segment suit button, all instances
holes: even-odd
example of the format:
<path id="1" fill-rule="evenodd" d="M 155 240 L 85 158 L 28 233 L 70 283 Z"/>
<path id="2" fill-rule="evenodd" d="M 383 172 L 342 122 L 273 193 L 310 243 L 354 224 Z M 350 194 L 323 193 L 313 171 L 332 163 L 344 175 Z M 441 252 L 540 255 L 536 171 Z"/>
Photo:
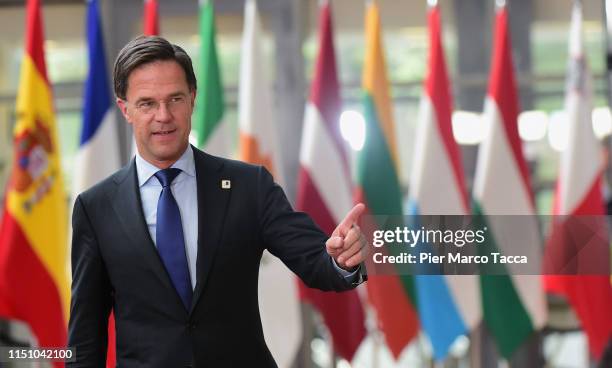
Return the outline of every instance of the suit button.
<path id="1" fill-rule="evenodd" d="M 195 330 L 197 325 L 196 324 L 195 322 L 191 322 L 189 323 L 188 324 L 188 328 L 190 331 L 194 331 Z"/>

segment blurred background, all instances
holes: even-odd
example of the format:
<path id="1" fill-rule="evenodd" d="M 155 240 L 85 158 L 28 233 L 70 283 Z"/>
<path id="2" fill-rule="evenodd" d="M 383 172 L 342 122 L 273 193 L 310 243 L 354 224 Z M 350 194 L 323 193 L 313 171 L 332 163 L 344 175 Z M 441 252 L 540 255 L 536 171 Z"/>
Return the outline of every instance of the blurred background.
<path id="1" fill-rule="evenodd" d="M 358 287 L 358 298 L 364 306 L 366 334 L 349 357 L 340 353 L 331 340 L 343 338 L 332 334 L 320 311 L 302 292 L 299 307 L 299 330 L 289 328 L 273 330 L 280 337 L 279 349 L 286 349 L 279 365 L 294 367 L 540 367 L 572 367 L 607 366 L 600 356 L 590 355 L 587 338 L 572 308 L 563 298 L 548 296 L 548 321 L 515 357 L 502 357 L 485 328 L 479 327 L 457 338 L 444 358 L 435 360 L 427 335 L 421 330 L 397 357 L 389 351 L 364 287 Z M 559 175 L 560 157 L 568 145 L 570 128 L 564 106 L 569 58 L 568 43 L 573 0 L 507 0 L 511 47 L 519 101 L 518 130 L 529 171 L 537 214 L 552 214 L 555 184 Z M 297 197 L 304 110 L 315 73 L 319 45 L 320 7 L 327 2 L 314 0 L 258 0 L 257 4 L 261 23 L 262 64 L 269 81 L 273 127 L 280 143 L 276 152 L 277 178 L 294 205 Z M 494 0 L 440 0 L 441 32 L 453 101 L 452 132 L 461 153 L 467 191 L 471 192 L 476 169 L 479 144 L 485 139 L 486 123 L 482 116 L 490 75 L 496 5 Z M 398 151 L 398 178 L 404 200 L 408 201 L 419 110 L 428 64 L 428 1 L 377 0 L 394 122 L 393 129 Z M 67 206 L 72 204 L 75 179 L 80 174 L 76 162 L 83 124 L 84 84 L 89 68 L 86 31 L 87 1 L 49 0 L 42 2 L 45 56 L 49 81 L 52 87 Z M 364 119 L 362 78 L 367 50 L 364 19 L 368 0 L 330 0 L 341 105 L 340 118 L 349 127 L 342 131 L 346 141 L 342 149 L 354 168 L 363 129 L 356 128 Z M 6 188 L 14 156 L 13 135 L 21 65 L 24 58 L 26 1 L 0 0 L 0 188 Z M 224 106 L 222 122 L 227 130 L 222 154 L 239 158 L 239 104 L 245 0 L 213 0 L 216 46 Z M 612 131 L 609 74 L 612 29 L 606 26 L 606 0 L 582 0 L 584 57 L 593 76 L 593 100 L 590 125 L 600 145 L 601 157 L 609 173 L 610 137 Z M 202 37 L 199 28 L 201 3 L 195 0 L 160 0 L 157 13 L 158 34 L 183 47 L 192 58 L 198 75 L 203 72 Z M 98 4 L 109 74 L 115 57 L 126 42 L 144 31 L 146 19 L 143 0 L 100 0 Z M 121 163 L 126 165 L 133 153 L 131 130 L 114 107 L 117 146 Z M 5 322 L 2 337 L 8 341 L 30 344 L 36 340 L 25 322 Z M 610 198 L 609 175 L 604 175 L 602 191 L 606 203 Z M 298 299 L 297 291 L 284 295 L 274 297 Z M 284 338 L 299 331 L 298 338 Z"/>

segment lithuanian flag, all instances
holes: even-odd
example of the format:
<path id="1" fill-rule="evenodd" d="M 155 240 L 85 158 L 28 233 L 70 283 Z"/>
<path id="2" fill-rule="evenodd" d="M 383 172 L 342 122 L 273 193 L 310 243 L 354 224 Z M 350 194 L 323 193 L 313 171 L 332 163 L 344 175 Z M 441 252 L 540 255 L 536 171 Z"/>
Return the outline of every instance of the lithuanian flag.
<path id="1" fill-rule="evenodd" d="M 357 167 L 357 187 L 356 200 L 366 205 L 367 214 L 402 216 L 402 200 L 398 176 L 398 157 L 395 139 L 393 116 L 384 56 L 382 47 L 379 12 L 375 1 L 367 4 L 366 21 L 366 53 L 363 77 L 363 99 L 366 124 L 366 139 L 365 144 L 359 155 Z M 370 275 L 367 283 L 369 299 L 376 312 L 379 327 L 383 333 L 387 344 L 394 356 L 398 358 L 404 348 L 418 332 L 418 325 L 415 305 L 413 281 L 411 277 L 392 275 Z M 385 224 L 371 224 L 375 227 L 382 228 Z"/>
<path id="2" fill-rule="evenodd" d="M 16 122 L 14 130 L 14 158 L 11 176 L 6 192 L 0 229 L 0 317 L 20 320 L 28 324 L 41 347 L 65 347 L 69 296 L 67 261 L 67 204 L 62 177 L 51 90 L 45 67 L 43 43 L 43 30 L 39 0 L 27 0 L 26 38 L 25 53 L 22 63 L 16 110 Z"/>

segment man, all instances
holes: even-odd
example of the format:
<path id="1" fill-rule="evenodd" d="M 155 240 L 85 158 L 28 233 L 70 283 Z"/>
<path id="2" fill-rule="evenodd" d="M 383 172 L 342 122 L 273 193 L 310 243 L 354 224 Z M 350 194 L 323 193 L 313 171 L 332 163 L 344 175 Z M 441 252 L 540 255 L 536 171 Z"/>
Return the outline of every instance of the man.
<path id="1" fill-rule="evenodd" d="M 107 322 L 112 307 L 115 315 L 118 367 L 276 367 L 264 340 L 259 316 L 257 289 L 259 263 L 264 248 L 277 256 L 309 286 L 336 291 L 351 289 L 364 280 L 365 240 L 355 223 L 363 210 L 363 205 L 356 206 L 328 239 L 306 215 L 292 210 L 283 192 L 264 168 L 208 155 L 189 145 L 188 140 L 196 92 L 196 81 L 189 56 L 180 48 L 159 37 L 141 36 L 127 44 L 119 54 L 114 66 L 114 87 L 118 105 L 126 119 L 133 127 L 138 153 L 129 165 L 79 196 L 74 206 L 73 219 L 72 267 L 73 275 L 68 346 L 76 348 L 76 362 L 69 367 L 104 366 L 107 347 Z"/>

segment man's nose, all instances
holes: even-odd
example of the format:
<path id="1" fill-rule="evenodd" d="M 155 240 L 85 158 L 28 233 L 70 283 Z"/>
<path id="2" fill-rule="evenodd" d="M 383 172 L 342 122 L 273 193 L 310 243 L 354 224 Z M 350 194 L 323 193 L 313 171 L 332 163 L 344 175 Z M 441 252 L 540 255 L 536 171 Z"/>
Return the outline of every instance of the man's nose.
<path id="1" fill-rule="evenodd" d="M 157 112 L 156 110 L 155 119 L 158 121 L 162 121 L 162 122 L 170 120 L 172 115 L 171 116 L 171 111 L 170 111 L 166 102 L 159 102 Z"/>

